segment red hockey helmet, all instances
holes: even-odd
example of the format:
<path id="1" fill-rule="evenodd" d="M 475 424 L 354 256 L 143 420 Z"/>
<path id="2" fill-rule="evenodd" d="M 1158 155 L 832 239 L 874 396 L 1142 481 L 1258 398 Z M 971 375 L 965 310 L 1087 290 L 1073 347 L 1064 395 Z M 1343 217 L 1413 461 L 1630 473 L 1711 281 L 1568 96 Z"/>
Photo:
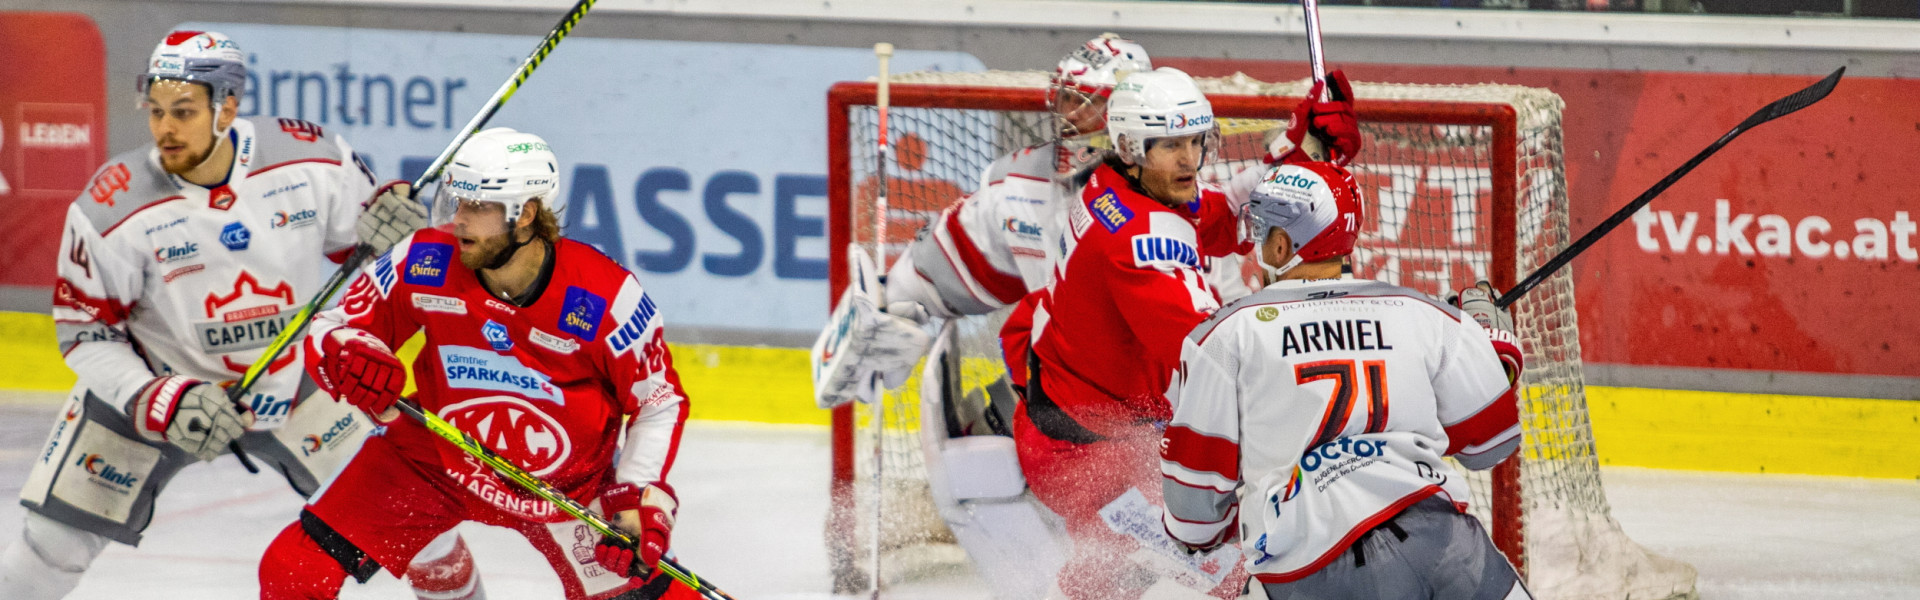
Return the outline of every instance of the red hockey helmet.
<path id="1" fill-rule="evenodd" d="M 1362 216 L 1359 189 L 1350 172 L 1335 164 L 1323 162 L 1304 162 L 1273 166 L 1252 193 L 1244 215 L 1263 232 L 1271 226 L 1286 230 L 1296 257 L 1278 271 L 1283 272 L 1295 264 L 1320 261 L 1351 254 L 1357 240 Z"/>

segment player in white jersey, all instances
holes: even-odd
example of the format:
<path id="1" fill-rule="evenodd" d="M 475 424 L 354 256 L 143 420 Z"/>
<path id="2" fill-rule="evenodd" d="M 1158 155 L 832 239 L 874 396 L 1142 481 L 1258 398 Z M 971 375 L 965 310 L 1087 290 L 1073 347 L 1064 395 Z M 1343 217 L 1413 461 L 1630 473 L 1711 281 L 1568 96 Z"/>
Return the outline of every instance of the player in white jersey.
<path id="1" fill-rule="evenodd" d="M 232 442 L 282 473 L 298 494 L 309 495 L 358 447 L 374 426 L 355 410 L 323 398 L 311 402 L 314 386 L 302 376 L 297 345 L 272 362 L 239 406 L 229 400 L 223 387 L 243 374 L 358 241 L 384 249 L 427 220 L 423 206 L 393 192 L 366 209 L 375 181 L 345 141 L 312 123 L 282 118 L 258 125 L 234 115 L 246 83 L 245 56 L 233 41 L 216 32 L 175 31 L 158 44 L 139 83 L 155 146 L 115 156 L 67 210 L 52 311 L 66 363 L 80 377 L 20 493 L 28 511 L 22 533 L 0 557 L 0 599 L 53 599 L 67 595 L 109 540 L 137 546 L 153 514 L 155 499 L 180 468 L 225 454 Z M 423 598 L 466 598 L 479 596 L 470 556 L 454 536 L 415 562 L 436 575 L 414 578 Z"/>
<path id="2" fill-rule="evenodd" d="M 1344 169 L 1325 163 L 1276 166 L 1256 190 L 1246 213 L 1264 240 L 1257 256 L 1272 282 L 1265 289 L 1222 308 L 1185 340 L 1173 416 L 1162 443 L 1166 531 L 1177 540 L 1199 550 L 1239 539 L 1252 575 L 1244 598 L 1435 598 L 1481 600 L 1529 597 L 1513 569 L 1467 510 L 1467 481 L 1441 458 L 1451 456 L 1470 469 L 1488 469 L 1516 450 L 1520 436 L 1513 386 L 1522 361 L 1508 315 L 1493 306 L 1491 289 L 1483 283 L 1462 293 L 1460 309 L 1407 288 L 1341 275 L 1341 259 L 1353 249 L 1361 219 L 1357 187 Z"/>

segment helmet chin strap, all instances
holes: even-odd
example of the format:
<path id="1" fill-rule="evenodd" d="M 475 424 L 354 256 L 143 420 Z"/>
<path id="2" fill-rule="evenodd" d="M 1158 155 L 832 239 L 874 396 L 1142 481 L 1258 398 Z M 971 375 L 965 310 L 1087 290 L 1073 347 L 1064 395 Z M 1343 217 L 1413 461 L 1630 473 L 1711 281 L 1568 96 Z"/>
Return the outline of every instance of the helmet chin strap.
<path id="1" fill-rule="evenodd" d="M 507 247 L 497 254 L 495 258 L 482 268 L 489 270 L 496 270 L 501 268 L 515 256 L 520 249 L 533 241 L 537 236 L 531 236 L 525 241 L 517 241 L 517 234 L 518 228 L 517 219 L 509 224 L 509 229 L 507 233 L 510 241 Z"/>

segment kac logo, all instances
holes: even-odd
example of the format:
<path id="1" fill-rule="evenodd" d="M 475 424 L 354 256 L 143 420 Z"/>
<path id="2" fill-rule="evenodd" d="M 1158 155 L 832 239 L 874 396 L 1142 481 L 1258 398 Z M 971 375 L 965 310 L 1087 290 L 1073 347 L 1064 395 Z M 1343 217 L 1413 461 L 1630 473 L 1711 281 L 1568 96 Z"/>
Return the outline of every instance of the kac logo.
<path id="1" fill-rule="evenodd" d="M 559 422 L 524 399 L 505 396 L 488 396 L 460 402 L 442 409 L 441 414 L 449 423 L 468 433 L 477 441 L 537 477 L 545 477 L 564 465 L 571 454 L 571 438 Z"/>
<path id="2" fill-rule="evenodd" d="M 227 225 L 223 228 L 219 238 L 222 244 L 229 249 L 235 251 L 245 250 L 249 247 L 251 238 L 249 230 L 240 222 L 236 221 Z"/>
<path id="3" fill-rule="evenodd" d="M 500 352 L 506 352 L 512 349 L 513 343 L 505 326 L 490 319 L 482 327 L 483 336 L 494 350 Z"/>

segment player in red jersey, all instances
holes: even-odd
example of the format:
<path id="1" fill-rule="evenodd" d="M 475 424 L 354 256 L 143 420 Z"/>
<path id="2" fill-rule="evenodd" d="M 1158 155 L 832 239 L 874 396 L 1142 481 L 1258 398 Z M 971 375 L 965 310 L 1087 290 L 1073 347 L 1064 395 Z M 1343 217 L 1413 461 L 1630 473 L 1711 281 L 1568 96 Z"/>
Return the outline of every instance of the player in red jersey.
<path id="1" fill-rule="evenodd" d="M 695 597 L 653 568 L 667 549 L 678 501 L 665 479 L 674 459 L 688 406 L 665 343 L 659 311 L 631 273 L 590 246 L 559 237 L 558 165 L 548 145 L 538 137 L 502 128 L 480 132 L 467 142 L 449 165 L 434 205 L 437 228 L 418 231 L 372 263 L 354 282 L 339 307 L 319 315 L 307 340 L 307 368 L 331 394 L 389 422 L 386 435 L 375 437 L 278 537 L 261 560 L 262 598 L 335 598 L 348 575 L 363 582 L 383 566 L 395 573 L 421 546 L 464 520 L 518 530 L 548 559 L 571 599 Z M 394 419 L 406 374 L 391 349 L 418 332 L 427 342 L 414 364 L 419 403 L 535 476 L 604 515 L 640 542 L 636 548 L 597 538 L 587 526 L 495 474 L 491 469 L 409 419 Z"/>
<path id="2" fill-rule="evenodd" d="M 1013 431 L 1023 472 L 1035 496 L 1063 517 L 1075 548 L 1057 580 L 1069 598 L 1137 598 L 1159 579 L 1170 578 L 1220 597 L 1236 597 L 1244 574 L 1236 568 L 1237 554 L 1188 561 L 1159 528 L 1160 481 L 1157 446 L 1172 411 L 1166 397 L 1178 367 L 1182 336 L 1219 307 L 1220 298 L 1202 275 L 1203 260 L 1242 252 L 1236 205 L 1267 170 L 1251 166 L 1232 182 L 1233 192 L 1200 183 L 1198 172 L 1218 142 L 1212 107 L 1189 76 L 1175 69 L 1163 68 L 1122 79 L 1109 100 L 1107 124 L 1116 150 L 1087 176 L 1077 202 L 1066 208 L 1061 257 L 1050 285 L 1025 299 L 1003 328 L 1002 340 L 1015 381 L 1023 385 L 1024 401 L 1015 414 Z M 1296 160 L 1306 153 L 1294 151 L 1310 130 L 1348 160 L 1360 145 L 1344 76 L 1335 76 L 1336 101 L 1304 103 L 1286 137 L 1291 144 L 1269 156 L 1270 163 Z M 1151 561 L 1156 547 L 1169 555 Z M 1132 534 L 1127 522 L 1142 524 Z"/>

